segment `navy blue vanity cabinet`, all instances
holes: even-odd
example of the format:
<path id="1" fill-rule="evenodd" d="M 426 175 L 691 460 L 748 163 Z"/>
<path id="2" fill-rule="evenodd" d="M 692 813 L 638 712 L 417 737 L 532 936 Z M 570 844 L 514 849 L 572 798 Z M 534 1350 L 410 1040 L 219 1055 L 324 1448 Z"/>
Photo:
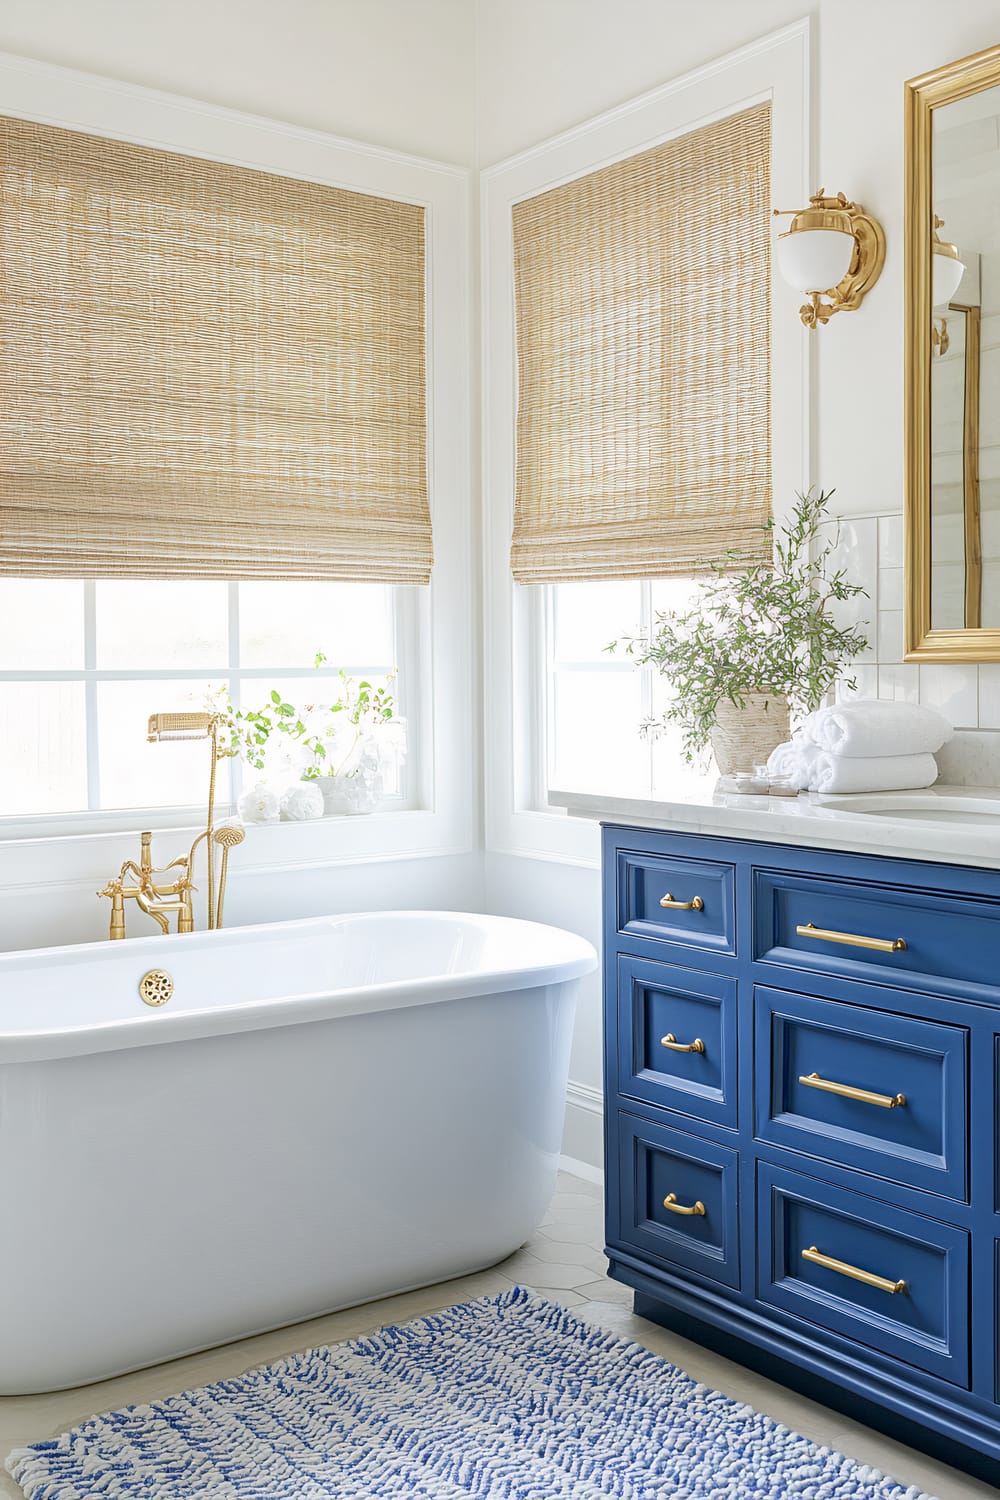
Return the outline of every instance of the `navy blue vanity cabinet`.
<path id="1" fill-rule="evenodd" d="M 1000 871 L 606 825 L 603 831 L 604 886 L 607 1247 L 611 1275 L 634 1288 L 636 1311 L 1000 1485 Z"/>

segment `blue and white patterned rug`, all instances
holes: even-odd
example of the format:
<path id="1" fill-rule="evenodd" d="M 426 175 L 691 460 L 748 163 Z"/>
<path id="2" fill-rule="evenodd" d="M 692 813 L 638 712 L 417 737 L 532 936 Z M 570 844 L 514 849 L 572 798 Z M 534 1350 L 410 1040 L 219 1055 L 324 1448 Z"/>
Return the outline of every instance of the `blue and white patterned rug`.
<path id="1" fill-rule="evenodd" d="M 391 1500 L 674 1500 L 931 1500 L 925 1495 L 812 1442 L 695 1381 L 642 1347 L 619 1339 L 518 1288 L 347 1343 L 305 1352 L 246 1374 L 154 1403 L 91 1418 L 69 1433 L 11 1453 L 6 1466 L 31 1500 L 322 1500 Z"/>

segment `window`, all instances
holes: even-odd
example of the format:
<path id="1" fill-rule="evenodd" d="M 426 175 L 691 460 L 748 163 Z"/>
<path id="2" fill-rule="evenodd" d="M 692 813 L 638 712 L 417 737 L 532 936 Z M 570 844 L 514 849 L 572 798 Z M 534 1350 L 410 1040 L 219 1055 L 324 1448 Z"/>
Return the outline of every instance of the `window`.
<path id="1" fill-rule="evenodd" d="M 323 681 L 333 683 L 340 668 L 378 684 L 398 668 L 394 691 L 404 715 L 412 663 L 399 655 L 415 649 L 415 589 L 356 583 L 13 579 L 0 579 L 0 673 L 5 709 L 0 721 L 1 819 L 11 820 L 84 813 L 110 815 L 130 809 L 153 809 L 166 822 L 170 811 L 199 805 L 204 795 L 206 753 L 204 744 L 148 745 L 145 729 L 149 713 L 201 706 L 206 694 L 226 684 L 235 702 L 252 707 L 274 686 L 293 702 L 316 701 Z M 245 771 L 237 761 L 221 762 L 218 802 L 237 801 Z M 401 784 L 388 790 L 399 808 L 406 805 L 410 782 L 404 765 Z M 329 658 L 318 672 L 312 664 L 318 649 Z"/>
<path id="2" fill-rule="evenodd" d="M 699 765 L 689 766 L 682 758 L 680 731 L 671 727 L 652 737 L 639 732 L 645 719 L 659 718 L 669 701 L 669 684 L 650 667 L 639 669 L 620 647 L 613 655 L 604 649 L 612 640 L 647 629 L 656 612 L 684 606 L 694 585 L 690 579 L 675 578 L 667 580 L 564 583 L 544 588 L 544 724 L 543 807 L 550 790 L 639 797 L 677 797 L 713 781 L 715 776 Z"/>
<path id="3" fill-rule="evenodd" d="M 601 647 L 651 610 L 659 581 L 670 574 L 683 580 L 706 546 L 666 567 L 644 543 L 638 569 L 631 563 L 603 581 L 531 572 L 538 587 L 522 588 L 511 582 L 511 540 L 520 481 L 532 474 L 518 467 L 526 452 L 517 442 L 519 415 L 524 411 L 517 321 L 514 217 L 520 207 L 565 186 L 604 187 L 603 170 L 767 101 L 771 115 L 768 207 L 808 196 L 810 127 L 810 23 L 807 19 L 729 55 L 487 170 L 483 175 L 484 525 L 487 557 L 484 691 L 487 846 L 492 852 L 590 865 L 598 861 L 598 841 L 590 819 L 565 816 L 548 805 L 547 788 L 556 789 L 556 775 L 597 786 L 624 782 L 616 766 L 635 753 L 634 727 L 643 718 L 642 675 L 604 655 Z M 770 487 L 778 514 L 787 498 L 808 484 L 809 352 L 791 298 L 775 288 L 768 330 L 771 407 L 783 416 L 772 428 Z M 588 591 L 593 626 L 587 644 L 556 638 L 560 596 L 548 592 L 571 582 Z M 663 744 L 629 775 L 674 791 L 691 771 Z M 723 322 L 709 320 L 704 299 L 696 294 L 679 309 L 696 347 L 711 348 L 713 367 L 719 367 L 714 335 Z M 618 607 L 601 609 L 602 591 L 631 573 L 649 572 L 649 584 L 629 584 L 635 602 L 622 619 Z M 592 451 L 574 440 L 555 478 L 575 478 Z M 621 504 L 617 467 L 608 491 L 612 522 L 628 521 L 636 512 Z M 611 725 L 611 680 L 627 699 L 627 729 Z M 563 565 L 570 551 L 546 529 L 538 552 Z M 572 675 L 588 682 L 588 672 L 604 679 L 598 698 L 577 686 L 576 710 L 570 713 Z M 655 202 L 657 232 L 687 230 L 687 212 L 667 217 Z M 586 527 L 571 495 L 566 515 L 585 541 Z M 624 380 L 598 382 L 601 391 L 629 393 L 628 371 Z M 707 264 L 713 294 L 721 289 L 717 267 Z M 523 494 L 543 493 L 543 485 L 528 485 Z M 664 686 L 649 677 L 648 696 Z M 558 325 L 573 336 L 573 318 Z M 669 534 L 666 519 L 654 542 Z M 537 386 L 542 397 L 555 394 L 549 387 Z M 700 441 L 701 425 L 688 429 Z"/>

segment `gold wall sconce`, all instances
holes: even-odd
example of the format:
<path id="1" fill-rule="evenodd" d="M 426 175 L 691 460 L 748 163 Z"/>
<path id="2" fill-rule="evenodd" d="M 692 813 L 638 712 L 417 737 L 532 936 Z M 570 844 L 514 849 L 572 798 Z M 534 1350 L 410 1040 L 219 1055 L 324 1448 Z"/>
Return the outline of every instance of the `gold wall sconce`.
<path id="1" fill-rule="evenodd" d="M 776 260 L 783 279 L 809 299 L 799 310 L 802 323 L 811 329 L 828 322 L 837 312 L 855 310 L 881 274 L 885 258 L 885 236 L 881 224 L 842 193 L 827 198 L 822 189 L 810 198 L 810 208 L 797 211 L 773 210 L 776 215 L 792 214 L 791 228 L 777 238 Z"/>

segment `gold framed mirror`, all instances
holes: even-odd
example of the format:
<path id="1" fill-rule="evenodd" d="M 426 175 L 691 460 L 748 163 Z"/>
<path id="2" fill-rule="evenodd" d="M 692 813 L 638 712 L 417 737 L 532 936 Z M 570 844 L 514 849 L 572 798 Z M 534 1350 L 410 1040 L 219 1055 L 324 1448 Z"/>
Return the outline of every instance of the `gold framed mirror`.
<path id="1" fill-rule="evenodd" d="M 906 661 L 1000 661 L 1000 399 L 1000 193 L 1000 45 L 912 80 L 905 85 L 906 293 Z"/>

